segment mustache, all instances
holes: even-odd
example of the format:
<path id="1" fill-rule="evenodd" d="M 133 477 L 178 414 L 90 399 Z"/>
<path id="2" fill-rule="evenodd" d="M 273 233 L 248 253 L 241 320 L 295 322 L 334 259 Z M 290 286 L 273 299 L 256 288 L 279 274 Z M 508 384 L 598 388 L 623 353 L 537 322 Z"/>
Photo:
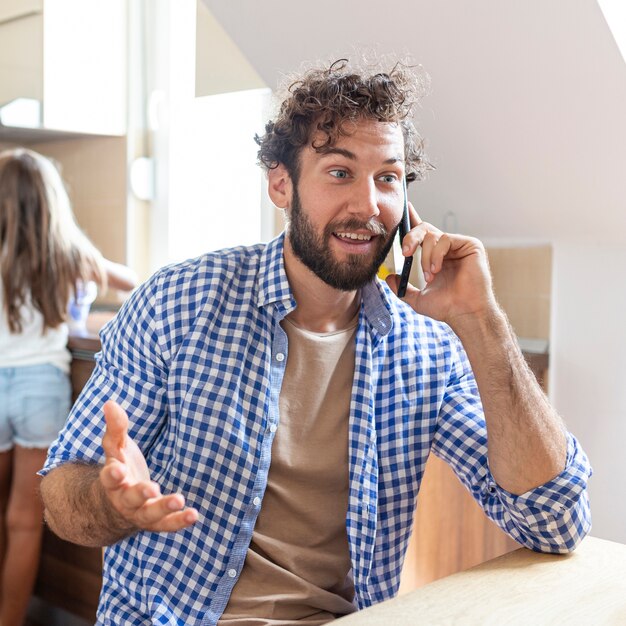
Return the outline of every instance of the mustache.
<path id="1" fill-rule="evenodd" d="M 326 227 L 326 235 L 330 235 L 336 232 L 358 230 L 366 230 L 372 234 L 386 237 L 389 233 L 385 226 L 373 218 L 365 222 L 356 218 L 352 218 L 344 221 L 332 223 Z"/>

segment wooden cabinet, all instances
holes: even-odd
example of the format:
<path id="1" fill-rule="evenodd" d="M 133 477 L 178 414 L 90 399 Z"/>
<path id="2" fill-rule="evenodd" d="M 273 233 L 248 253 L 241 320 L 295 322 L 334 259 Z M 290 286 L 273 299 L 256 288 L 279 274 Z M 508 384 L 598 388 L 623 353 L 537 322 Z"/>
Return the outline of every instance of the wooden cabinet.
<path id="1" fill-rule="evenodd" d="M 433 581 L 480 564 L 521 547 L 487 517 L 460 482 L 446 463 L 431 454 L 427 464 L 418 499 L 413 532 L 408 548 L 401 579 L 400 593 L 406 593 Z M 548 356 L 524 352 L 524 356 L 535 376 L 544 389 L 547 378 Z"/>
<path id="2" fill-rule="evenodd" d="M 0 105 L 20 97 L 43 100 L 43 0 L 24 1 L 18 0 L 0 0 Z"/>
<path id="3" fill-rule="evenodd" d="M 49 605 L 60 608 L 87 621 L 91 624 L 95 623 L 102 578 L 102 550 L 98 548 L 88 548 L 69 543 L 59 538 L 46 527 L 43 538 L 40 563 L 34 593 L 39 598 Z"/>
<path id="4" fill-rule="evenodd" d="M 102 550 L 98 548 L 88 548 L 63 541 L 45 526 L 39 569 L 34 592 L 36 596 L 48 604 L 65 610 L 86 620 L 94 624 L 101 585 L 102 559 Z M 71 366 L 71 375 L 74 400 L 91 374 L 94 366 L 94 355 L 100 345 L 96 336 L 89 334 L 84 337 L 71 337 L 69 343 L 73 358 Z"/>
<path id="5" fill-rule="evenodd" d="M 0 3 L 0 24 L 9 22 L 30 14 L 42 12 L 43 6 L 43 0 L 2 0 Z"/>
<path id="6" fill-rule="evenodd" d="M 122 0 L 18 0 L 0 0 L 0 106 L 18 98 L 28 98 L 42 102 L 41 128 L 92 134 L 123 135 L 126 131 L 126 3 Z"/>
<path id="7" fill-rule="evenodd" d="M 521 547 L 488 519 L 445 462 L 432 455 L 428 461 L 418 500 L 413 533 L 408 549 L 401 580 L 400 593 L 408 592 L 435 580 L 469 568 Z"/>

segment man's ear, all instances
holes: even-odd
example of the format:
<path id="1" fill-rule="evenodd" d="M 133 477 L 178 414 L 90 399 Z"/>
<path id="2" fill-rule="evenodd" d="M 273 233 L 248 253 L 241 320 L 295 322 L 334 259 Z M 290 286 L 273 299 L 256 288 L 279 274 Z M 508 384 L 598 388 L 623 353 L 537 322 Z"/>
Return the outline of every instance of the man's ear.
<path id="1" fill-rule="evenodd" d="M 286 168 L 283 164 L 279 164 L 274 168 L 269 170 L 268 175 L 268 191 L 270 198 L 276 207 L 286 210 L 291 207 L 292 193 L 292 182 L 289 174 Z"/>

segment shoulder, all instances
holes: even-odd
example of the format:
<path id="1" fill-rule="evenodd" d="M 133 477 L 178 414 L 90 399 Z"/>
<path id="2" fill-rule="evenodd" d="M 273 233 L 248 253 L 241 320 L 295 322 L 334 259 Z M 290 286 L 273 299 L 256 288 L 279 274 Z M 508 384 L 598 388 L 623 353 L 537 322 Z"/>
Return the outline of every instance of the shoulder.
<path id="1" fill-rule="evenodd" d="M 118 324 L 133 322 L 134 327 L 140 326 L 147 331 L 151 329 L 163 331 L 165 325 L 168 329 L 188 327 L 205 310 L 210 309 L 226 299 L 237 297 L 237 293 L 248 298 L 253 291 L 257 281 L 260 259 L 266 244 L 258 244 L 254 246 L 243 246 L 216 251 L 163 267 L 137 288 L 123 306 L 117 317 Z"/>
<path id="2" fill-rule="evenodd" d="M 173 307 L 199 305 L 209 299 L 222 297 L 229 292 L 250 292 L 257 280 L 259 265 L 265 244 L 258 244 L 254 246 L 242 246 L 210 252 L 188 260 L 166 266 L 157 271 L 140 289 L 155 302 L 158 309 L 169 309 Z"/>
<path id="3" fill-rule="evenodd" d="M 237 275 L 241 275 L 245 278 L 251 275 L 256 275 L 262 254 L 266 246 L 265 244 L 258 244 L 254 246 L 242 246 L 210 252 L 188 260 L 161 268 L 150 280 L 159 289 L 176 288 L 176 292 L 180 294 L 180 288 L 197 288 Z"/>

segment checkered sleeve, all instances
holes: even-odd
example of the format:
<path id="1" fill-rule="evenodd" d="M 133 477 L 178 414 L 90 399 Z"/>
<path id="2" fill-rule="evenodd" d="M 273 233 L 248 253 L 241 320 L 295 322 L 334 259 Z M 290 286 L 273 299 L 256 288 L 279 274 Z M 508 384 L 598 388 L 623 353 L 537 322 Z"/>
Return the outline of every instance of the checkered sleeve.
<path id="1" fill-rule="evenodd" d="M 51 446 L 41 475 L 66 462 L 98 463 L 104 461 L 101 443 L 105 425 L 102 409 L 104 403 L 109 399 L 117 401 L 129 414 L 129 433 L 143 451 L 149 449 L 166 415 L 165 393 L 166 369 L 159 347 L 161 338 L 157 332 L 155 305 L 159 291 L 161 278 L 159 274 L 135 291 L 113 320 L 107 324 L 101 332 L 101 350 L 96 356 L 96 367 L 73 407 L 66 423 L 55 442 Z"/>
<path id="2" fill-rule="evenodd" d="M 498 485 L 490 472 L 487 455 L 487 433 L 485 419 L 476 384 L 466 355 L 458 339 L 453 337 L 451 352 L 452 364 L 451 374 L 439 415 L 432 451 L 450 465 L 458 477 L 488 516 L 519 543 L 535 551 L 557 553 L 565 553 L 573 550 L 591 529 L 591 519 L 587 490 L 587 480 L 591 473 L 589 462 L 584 452 L 573 435 L 567 434 L 568 447 L 566 465 L 561 473 L 546 483 L 520 495 L 514 495 Z"/>

